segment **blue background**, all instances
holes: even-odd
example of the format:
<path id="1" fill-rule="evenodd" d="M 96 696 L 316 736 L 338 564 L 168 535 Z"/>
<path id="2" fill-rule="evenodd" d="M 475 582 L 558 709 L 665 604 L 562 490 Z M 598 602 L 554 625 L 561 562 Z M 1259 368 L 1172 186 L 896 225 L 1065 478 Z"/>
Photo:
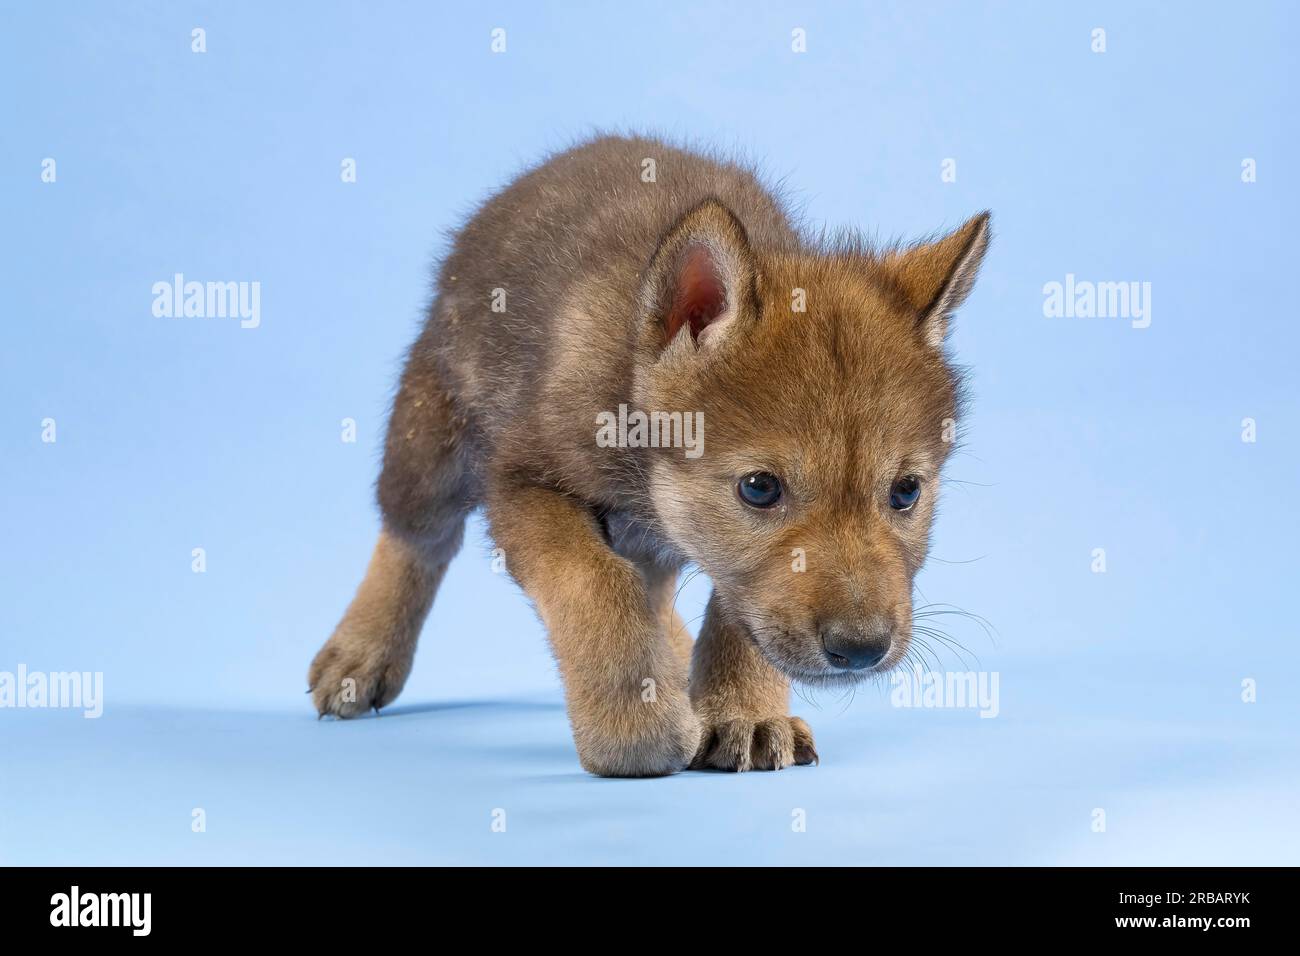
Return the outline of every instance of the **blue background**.
<path id="1" fill-rule="evenodd" d="M 1090 4 L 1087 12 L 1028 2 L 1013 4 L 418 4 L 7 4 L 0 16 L 0 205 L 4 343 L 0 370 L 0 669 L 103 671 L 106 714 L 0 709 L 0 863 L 372 862 L 1300 863 L 1294 566 L 1300 463 L 1295 369 L 1296 13 L 1290 4 Z M 994 637 L 962 618 L 948 623 L 976 668 L 1000 672 L 1001 714 L 894 709 L 880 687 L 795 701 L 816 729 L 823 765 L 768 775 L 687 774 L 659 781 L 599 781 L 579 771 L 540 625 L 515 585 L 493 571 L 477 520 L 432 612 L 410 682 L 397 705 L 378 719 L 317 723 L 304 693 L 306 667 L 358 584 L 379 525 L 372 494 L 390 389 L 423 310 L 444 231 L 527 163 L 597 128 L 647 129 L 740 151 L 788 181 L 813 223 L 859 226 L 884 238 L 917 237 L 993 208 L 997 239 L 952 339 L 975 395 L 920 593 L 987 617 Z M 260 281 L 262 324 L 153 317 L 151 286 L 178 271 L 195 280 Z M 1044 318 L 1042 285 L 1066 277 L 1152 283 L 1152 322 Z M 697 619 L 708 593 L 702 578 L 684 590 L 678 609 Z M 507 29 L 507 53 L 489 52 L 492 28 Z M 207 53 L 191 53 L 191 28 L 207 29 Z M 791 53 L 792 28 L 807 29 L 808 53 Z M 207 549 L 207 573 L 191 573 L 193 547 Z M 356 158 L 358 182 L 340 182 L 343 158 Z M 57 183 L 40 182 L 43 158 L 57 160 Z M 190 832 L 192 808 L 206 809 L 207 832 Z M 43 418 L 57 419 L 57 443 L 41 442 Z M 358 443 L 339 440 L 346 417 L 358 421 Z M 1107 52 L 1090 51 L 1092 28 L 1106 29 Z M 1243 158 L 1257 160 L 1258 182 L 1241 182 Z M 957 182 L 941 182 L 940 162 L 956 158 Z M 507 833 L 490 832 L 493 809 L 507 811 Z M 1258 442 L 1241 441 L 1245 417 L 1258 422 Z M 1258 681 L 1258 702 L 1241 701 L 1245 678 Z M 1092 573 L 1093 548 L 1105 548 L 1107 572 Z M 1093 808 L 1106 810 L 1107 832 L 1092 832 Z"/>

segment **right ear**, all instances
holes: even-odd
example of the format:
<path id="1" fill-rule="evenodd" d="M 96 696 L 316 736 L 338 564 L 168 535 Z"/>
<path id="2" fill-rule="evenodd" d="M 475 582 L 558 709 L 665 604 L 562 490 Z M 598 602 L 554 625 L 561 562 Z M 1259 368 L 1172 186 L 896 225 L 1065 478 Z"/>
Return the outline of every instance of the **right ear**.
<path id="1" fill-rule="evenodd" d="M 737 217 L 719 199 L 708 198 L 687 211 L 666 231 L 653 255 L 643 283 L 641 297 L 645 315 L 655 327 L 661 350 L 680 336 L 689 336 L 696 349 L 712 348 L 734 330 L 739 320 L 754 313 L 757 300 L 756 285 L 757 269 L 745 229 Z"/>

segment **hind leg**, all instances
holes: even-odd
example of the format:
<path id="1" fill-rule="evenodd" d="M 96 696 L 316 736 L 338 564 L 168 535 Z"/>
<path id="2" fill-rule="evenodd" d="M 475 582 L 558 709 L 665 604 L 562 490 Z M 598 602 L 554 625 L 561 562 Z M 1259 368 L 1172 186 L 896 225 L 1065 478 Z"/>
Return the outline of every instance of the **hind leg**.
<path id="1" fill-rule="evenodd" d="M 364 579 L 335 631 L 313 660 L 308 679 L 318 713 L 349 718 L 389 704 L 401 690 L 410 671 L 419 634 L 447 562 L 431 567 L 411 544 L 386 529 L 381 532 Z"/>
<path id="2" fill-rule="evenodd" d="M 310 665 L 309 684 L 318 713 L 349 718 L 386 705 L 398 696 L 410 671 L 420 631 L 445 571 L 461 544 L 465 519 L 476 500 L 465 422 L 431 364 L 421 363 L 418 350 L 409 361 L 390 419 L 378 496 L 385 523 L 364 579 L 338 626 Z"/>

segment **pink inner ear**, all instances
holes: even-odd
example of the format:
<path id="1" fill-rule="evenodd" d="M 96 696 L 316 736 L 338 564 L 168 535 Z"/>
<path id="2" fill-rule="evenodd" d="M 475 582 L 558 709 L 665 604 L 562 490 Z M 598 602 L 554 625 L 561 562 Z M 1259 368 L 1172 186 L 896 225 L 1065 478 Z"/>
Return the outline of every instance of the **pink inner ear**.
<path id="1" fill-rule="evenodd" d="M 703 246 L 693 246 L 685 252 L 678 270 L 671 305 L 665 319 L 666 342 L 672 342 L 684 324 L 689 324 L 693 340 L 698 341 L 702 331 L 727 310 L 726 289 L 708 249 Z"/>

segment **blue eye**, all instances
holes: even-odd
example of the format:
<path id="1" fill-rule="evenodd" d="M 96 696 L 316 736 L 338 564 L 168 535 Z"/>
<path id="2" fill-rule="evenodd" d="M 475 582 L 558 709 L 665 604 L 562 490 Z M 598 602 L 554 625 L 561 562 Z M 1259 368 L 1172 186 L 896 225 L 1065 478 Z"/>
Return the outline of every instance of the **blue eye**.
<path id="1" fill-rule="evenodd" d="M 779 479 L 771 473 L 752 473 L 741 479 L 738 485 L 738 492 L 742 500 L 747 504 L 753 507 L 763 509 L 772 507 L 779 501 L 782 491 Z"/>
<path id="2" fill-rule="evenodd" d="M 906 476 L 895 481 L 891 488 L 889 503 L 891 508 L 898 511 L 907 511 L 916 503 L 920 496 L 920 481 L 914 476 Z"/>

